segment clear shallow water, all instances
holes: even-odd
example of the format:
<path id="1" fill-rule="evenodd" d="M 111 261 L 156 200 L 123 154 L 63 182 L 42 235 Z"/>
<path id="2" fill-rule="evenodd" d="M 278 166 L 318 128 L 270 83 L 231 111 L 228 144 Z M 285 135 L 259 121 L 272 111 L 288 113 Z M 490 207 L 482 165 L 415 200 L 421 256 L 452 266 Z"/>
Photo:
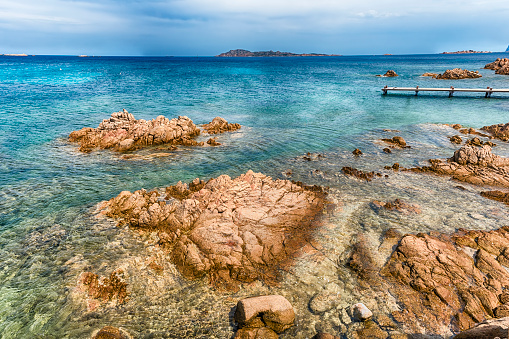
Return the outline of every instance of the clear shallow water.
<path id="1" fill-rule="evenodd" d="M 160 256 L 150 240 L 114 227 L 107 221 L 95 219 L 91 211 L 97 203 L 115 196 L 121 191 L 165 186 L 197 177 L 207 178 L 226 173 L 234 177 L 250 168 L 280 178 L 283 171 L 291 167 L 294 179 L 333 187 L 332 195 L 343 207 L 330 220 L 327 229 L 317 235 L 331 259 L 318 264 L 306 257 L 274 292 L 286 295 L 300 311 L 299 323 L 288 336 L 312 337 L 315 327 L 342 328 L 337 311 L 318 316 L 308 314 L 306 302 L 323 285 L 316 277 L 325 276 L 342 289 L 342 305 L 362 298 L 348 282 L 348 272 L 335 263 L 348 248 L 355 233 L 363 231 L 375 241 L 382 230 L 395 226 L 406 232 L 437 230 L 451 231 L 458 227 L 493 228 L 508 224 L 509 218 L 502 205 L 478 197 L 475 187 L 459 192 L 448 179 L 386 172 L 390 177 L 367 184 L 344 177 L 340 172 L 342 165 L 377 171 L 396 161 L 407 167 L 434 157 L 449 157 L 455 149 L 447 138 L 455 131 L 432 124 L 455 123 L 476 127 L 509 121 L 509 100 L 498 97 L 488 99 L 460 94 L 450 99 L 445 94 L 395 95 L 382 96 L 380 89 L 385 85 L 393 86 L 478 87 L 509 88 L 509 78 L 480 68 L 504 54 L 440 55 L 359 57 L 223 59 L 213 58 L 144 58 L 0 57 L 0 263 L 0 331 L 3 338 L 44 337 L 87 338 L 94 329 L 108 324 L 125 327 L 138 337 L 147 337 L 153 330 L 155 337 L 225 337 L 232 333 L 227 314 L 241 296 L 269 290 L 266 286 L 247 287 L 231 298 L 211 291 L 205 281 L 185 282 L 169 263 L 164 277 L 152 276 L 143 269 L 143 263 L 151 256 Z M 151 119 L 161 114 L 170 117 L 186 115 L 199 125 L 219 116 L 244 125 L 240 132 L 219 136 L 222 148 L 182 149 L 167 158 L 126 161 L 109 152 L 82 154 L 65 140 L 71 131 L 87 126 L 95 127 L 112 113 L 123 108 L 140 118 Z M 73 291 L 80 272 L 86 269 L 105 275 L 121 265 L 130 273 L 131 301 L 122 309 L 109 309 L 89 315 L 74 296 Z M 423 213 L 418 216 L 376 215 L 369 207 L 369 201 L 404 198 L 421 206 Z M 479 70 L 484 78 L 458 81 L 443 81 L 420 77 L 423 72 L 440 72 L 455 67 Z M 385 155 L 377 139 L 400 134 L 412 145 L 412 149 Z M 327 158 L 317 162 L 306 162 L 295 158 L 307 152 L 324 152 Z M 401 76 L 396 78 L 376 78 L 392 68 Z M 509 157 L 509 147 L 500 144 L 494 151 Z M 358 146 L 366 155 L 356 159 L 350 152 Z M 386 132 L 382 129 L 398 129 L 399 133 Z M 166 294 L 153 286 L 165 286 Z"/>

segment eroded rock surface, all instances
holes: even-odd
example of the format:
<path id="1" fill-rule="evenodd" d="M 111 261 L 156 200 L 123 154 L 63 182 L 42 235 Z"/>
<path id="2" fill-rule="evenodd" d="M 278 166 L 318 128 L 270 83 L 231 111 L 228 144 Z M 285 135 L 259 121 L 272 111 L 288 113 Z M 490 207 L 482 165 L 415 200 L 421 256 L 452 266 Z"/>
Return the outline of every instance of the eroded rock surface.
<path id="1" fill-rule="evenodd" d="M 494 73 L 498 74 L 509 75 L 509 58 L 497 58 L 494 62 L 486 64 L 484 68 L 487 69 L 495 70 L 496 72 Z"/>
<path id="2" fill-rule="evenodd" d="M 197 179 L 189 186 L 180 183 L 167 189 L 166 196 L 161 192 L 140 190 L 133 193 L 125 191 L 104 204 L 102 213 L 132 227 L 158 231 L 161 245 L 169 250 L 171 259 L 186 277 L 195 278 L 208 275 L 212 283 L 223 288 L 235 289 L 239 282 L 251 282 L 259 278 L 269 283 L 278 279 L 278 268 L 291 262 L 294 253 L 306 242 L 313 227 L 315 219 L 322 211 L 325 201 L 325 193 L 318 187 L 308 187 L 285 180 L 273 180 L 264 174 L 249 172 L 233 179 L 226 175 L 220 176 L 205 183 Z"/>
<path id="3" fill-rule="evenodd" d="M 458 68 L 455 68 L 451 70 L 447 70 L 443 73 L 432 77 L 438 79 L 449 79 L 454 80 L 458 79 L 475 78 L 479 78 L 483 76 L 481 75 L 480 75 L 478 71 L 471 71 Z"/>
<path id="4" fill-rule="evenodd" d="M 125 330 L 110 326 L 105 326 L 96 333 L 92 338 L 93 339 L 131 339 L 131 337 Z"/>
<path id="5" fill-rule="evenodd" d="M 443 175 L 449 175 L 458 180 L 481 186 L 487 185 L 496 186 L 509 187 L 509 159 L 492 154 L 490 146 L 484 145 L 480 148 L 469 145 L 465 145 L 455 152 L 452 158 L 445 162 L 438 160 L 430 160 L 432 166 L 426 166 L 419 168 L 413 168 L 412 171 L 421 172 L 432 172 Z"/>
<path id="6" fill-rule="evenodd" d="M 509 282 L 509 275 L 507 271 L 509 246 L 509 227 L 505 227 L 492 231 L 469 231 L 461 229 L 451 236 L 437 232 L 430 234 L 405 235 L 401 240 L 381 272 L 393 285 L 392 289 L 402 306 L 402 310 L 393 312 L 394 318 L 412 330 L 417 330 L 421 325 L 430 333 L 440 333 L 446 328 L 451 328 L 456 331 L 471 328 L 474 324 L 497 316 L 497 310 L 506 308 L 509 301 L 509 292 L 505 289 Z"/>
<path id="7" fill-rule="evenodd" d="M 345 175 L 352 176 L 356 178 L 368 181 L 368 182 L 372 180 L 375 176 L 375 175 L 380 176 L 382 175 L 380 173 L 370 172 L 366 172 L 350 167 L 342 167 L 342 171 Z"/>
<path id="8" fill-rule="evenodd" d="M 224 119 L 220 117 L 216 117 L 209 123 L 202 126 L 202 127 L 207 133 L 211 134 L 215 134 L 222 133 L 228 131 L 233 131 L 237 130 L 241 128 L 241 125 L 237 123 L 229 123 Z"/>
<path id="9" fill-rule="evenodd" d="M 200 134 L 200 130 L 188 117 L 182 116 L 170 120 L 163 116 L 159 116 L 155 119 L 148 121 L 142 119 L 136 120 L 133 115 L 124 110 L 124 111 L 112 113 L 111 117 L 102 121 L 97 128 L 92 128 L 86 127 L 78 131 L 72 132 L 69 136 L 69 141 L 79 143 L 80 147 L 80 151 L 89 152 L 98 149 L 111 149 L 115 151 L 122 152 L 131 151 L 144 146 L 166 144 L 193 146 L 199 144 L 192 138 Z"/>

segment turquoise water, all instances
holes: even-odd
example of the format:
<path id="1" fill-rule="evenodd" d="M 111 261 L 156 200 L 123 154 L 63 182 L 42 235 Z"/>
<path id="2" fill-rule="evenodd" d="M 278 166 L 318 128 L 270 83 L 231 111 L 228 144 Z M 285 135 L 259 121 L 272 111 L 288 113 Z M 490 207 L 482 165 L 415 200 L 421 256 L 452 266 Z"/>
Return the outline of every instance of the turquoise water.
<path id="1" fill-rule="evenodd" d="M 165 186 L 197 177 L 207 178 L 223 174 L 234 176 L 251 169 L 281 178 L 281 172 L 292 166 L 294 179 L 328 185 L 339 190 L 359 190 L 358 194 L 375 195 L 386 189 L 359 186 L 333 176 L 309 174 L 317 168 L 294 159 L 308 151 L 330 154 L 320 170 L 329 174 L 353 163 L 365 169 L 380 169 L 386 164 L 375 141 L 384 135 L 383 129 L 397 130 L 417 147 L 406 155 L 396 155 L 386 161 L 416 164 L 432 156 L 449 157 L 455 148 L 446 140 L 447 132 L 430 124 L 457 123 L 474 127 L 509 122 L 509 96 L 499 95 L 486 99 L 480 95 L 459 94 L 450 99 L 446 94 L 380 95 L 383 85 L 393 86 L 509 88 L 509 78 L 481 68 L 503 54 L 480 54 L 475 55 L 437 55 L 294 58 L 143 58 L 101 57 L 87 58 L 46 56 L 26 57 L 0 57 L 0 235 L 0 332 L 4 338 L 45 337 L 87 337 L 99 325 L 120 323 L 141 338 L 147 335 L 148 328 L 171 327 L 177 331 L 188 331 L 187 324 L 170 311 L 147 325 L 140 296 L 134 309 L 108 311 L 90 316 L 73 300 L 72 291 L 80 271 L 86 266 L 98 272 L 111 272 L 113 259 L 121 263 L 129 252 L 144 253 L 143 239 L 131 238 L 121 250 L 111 245 L 121 232 L 107 222 L 95 220 L 92 211 L 95 205 L 116 195 L 121 191 Z M 150 160 L 125 161 L 108 151 L 82 155 L 66 138 L 70 132 L 86 126 L 95 127 L 112 112 L 126 109 L 137 118 L 152 119 L 161 114 L 170 118 L 184 114 L 198 124 L 209 122 L 217 115 L 242 125 L 240 132 L 219 136 L 222 148 L 182 148 L 170 157 Z M 477 70 L 484 76 L 479 79 L 448 81 L 419 77 L 426 72 L 440 73 L 455 67 Z M 184 302 L 189 305 L 216 305 L 211 301 L 205 301 L 208 289 L 205 283 L 195 286 L 174 273 L 173 283 L 196 291 Z M 190 336 L 222 337 L 207 331 L 206 321 L 198 324 Z M 371 158 L 353 161 L 348 155 L 358 146 Z M 385 73 L 389 68 L 401 75 L 396 78 L 378 78 L 373 75 Z M 414 231 L 433 229 L 430 219 L 414 227 Z M 472 198 L 454 196 L 451 207 L 458 198 L 465 204 Z M 177 307 L 183 307 L 173 294 L 168 296 Z M 501 146 L 499 155 L 509 154 L 507 147 Z M 166 324 L 174 316 L 173 325 Z M 213 295 L 215 302 L 222 297 Z M 495 218 L 493 228 L 500 220 Z"/>

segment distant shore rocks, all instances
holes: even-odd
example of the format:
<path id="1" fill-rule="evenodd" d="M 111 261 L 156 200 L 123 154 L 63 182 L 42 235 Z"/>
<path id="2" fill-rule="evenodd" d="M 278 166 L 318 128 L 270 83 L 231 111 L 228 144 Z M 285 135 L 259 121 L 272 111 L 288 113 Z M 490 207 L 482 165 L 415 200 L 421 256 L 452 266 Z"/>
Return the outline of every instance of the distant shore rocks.
<path id="1" fill-rule="evenodd" d="M 479 78 L 483 76 L 481 75 L 480 75 L 478 71 L 470 71 L 465 69 L 455 68 L 451 70 L 447 70 L 443 73 L 432 77 L 438 79 L 457 80 L 461 79 L 474 78 Z"/>
<path id="2" fill-rule="evenodd" d="M 207 133 L 211 134 L 215 134 L 222 133 L 228 131 L 233 131 L 237 130 L 241 128 L 241 125 L 237 123 L 229 123 L 224 119 L 220 117 L 216 117 L 209 123 L 202 126 L 202 127 Z"/>
<path id="3" fill-rule="evenodd" d="M 389 70 L 383 75 L 375 75 L 378 77 L 395 77 L 400 76 L 393 70 Z"/>
<path id="4" fill-rule="evenodd" d="M 147 146 L 168 144 L 173 146 L 177 145 L 190 146 L 202 146 L 206 143 L 197 141 L 193 139 L 201 133 L 199 128 L 194 124 L 192 120 L 185 116 L 180 116 L 171 120 L 163 116 L 159 116 L 155 119 L 148 121 L 141 119 L 138 120 L 124 109 L 123 111 L 112 113 L 110 118 L 102 121 L 97 128 L 84 127 L 80 130 L 71 132 L 69 136 L 69 141 L 73 142 L 77 142 L 80 146 L 79 150 L 87 153 L 99 149 L 110 149 L 117 152 L 130 152 Z M 228 123 L 224 118 L 216 117 L 211 123 L 204 125 L 204 129 L 210 134 L 215 134 L 227 131 L 233 131 L 242 127 L 236 123 Z M 219 145 L 216 141 L 212 141 L 207 144 L 214 146 Z"/>
<path id="5" fill-rule="evenodd" d="M 225 174 L 205 182 L 197 179 L 188 185 L 180 182 L 176 185 L 168 187 L 165 192 L 140 190 L 133 193 L 125 191 L 109 201 L 103 203 L 101 213 L 131 227 L 157 232 L 160 245 L 168 250 L 172 261 L 185 277 L 192 278 L 208 276 L 212 284 L 222 289 L 235 290 L 241 282 L 251 282 L 257 280 L 262 280 L 269 284 L 277 281 L 280 268 L 291 264 L 295 254 L 303 245 L 315 226 L 315 219 L 319 217 L 324 207 L 326 194 L 320 187 L 311 187 L 285 180 L 274 180 L 262 174 L 249 171 L 233 179 Z"/>
<path id="6" fill-rule="evenodd" d="M 494 62 L 486 64 L 484 68 L 487 69 L 495 70 L 495 74 L 509 75 L 509 58 L 497 58 Z"/>
<path id="7" fill-rule="evenodd" d="M 433 73 L 427 72 L 421 75 L 424 77 L 431 77 L 435 78 L 439 75 L 437 73 Z"/>
<path id="8" fill-rule="evenodd" d="M 492 135 L 493 137 L 503 141 L 509 141 L 509 123 L 505 123 L 507 124 L 499 124 L 487 126 L 482 127 L 481 130 L 485 131 Z"/>

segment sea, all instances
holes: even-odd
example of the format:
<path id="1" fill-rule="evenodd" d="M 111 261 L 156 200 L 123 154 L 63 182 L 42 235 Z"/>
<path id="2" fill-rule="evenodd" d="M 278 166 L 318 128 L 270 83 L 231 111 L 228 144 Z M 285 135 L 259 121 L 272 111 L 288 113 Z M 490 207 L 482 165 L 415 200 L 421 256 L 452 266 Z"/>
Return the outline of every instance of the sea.
<path id="1" fill-rule="evenodd" d="M 247 296 L 278 293 L 288 298 L 297 312 L 296 324 L 280 338 L 310 338 L 320 330 L 339 335 L 348 331 L 345 309 L 361 300 L 376 312 L 389 314 L 398 304 L 392 297 L 360 292 L 344 261 L 358 233 L 377 243 L 383 231 L 394 226 L 404 233 L 437 231 L 452 232 L 458 228 L 491 229 L 509 224 L 509 211 L 503 204 L 479 197 L 477 188 L 465 185 L 462 191 L 448 178 L 383 169 L 396 162 L 405 167 L 424 165 L 429 158 L 449 158 L 457 148 L 448 138 L 458 132 L 445 124 L 459 124 L 473 128 L 509 122 L 509 94 L 494 94 L 490 99 L 479 93 L 456 93 L 452 98 L 445 93 L 382 93 L 383 86 L 414 87 L 509 88 L 509 76 L 497 75 L 483 66 L 508 53 L 355 56 L 264 58 L 165 57 L 0 56 L 0 338 L 90 338 L 101 326 L 123 327 L 134 338 L 231 338 L 236 330 L 231 313 L 238 300 Z M 98 204 L 126 190 L 151 189 L 225 174 L 235 177 L 251 169 L 278 179 L 290 179 L 329 187 L 336 210 L 327 216 L 315 237 L 324 249 L 319 256 L 304 256 L 276 287 L 257 282 L 228 293 L 213 289 L 206 279 L 187 281 L 158 248 L 153 235 L 136 233 L 96 214 Z M 67 138 L 70 132 L 86 127 L 97 127 L 102 120 L 124 108 L 138 119 L 187 116 L 197 124 L 209 123 L 216 115 L 243 126 L 239 131 L 218 135 L 219 147 L 182 147 L 166 156 L 125 159 L 110 150 L 82 154 Z M 82 271 L 90 271 L 106 277 L 120 267 L 126 272 L 129 296 L 127 303 L 90 308 L 76 285 Z M 418 215 L 376 214 L 369 202 L 397 198 L 419 205 L 423 213 Z M 482 79 L 440 80 L 420 76 L 427 72 L 440 73 L 456 67 L 480 72 Z M 325 312 L 312 312 L 308 304 L 311 298 L 325 289 L 337 291 L 338 302 Z M 383 176 L 367 182 L 344 176 L 342 166 L 380 172 Z M 381 139 L 401 135 L 412 148 L 385 153 Z M 499 141 L 493 153 L 509 157 L 509 144 Z M 157 258 L 164 269 L 162 274 L 146 268 L 151 258 Z M 390 69 L 397 71 L 398 78 L 376 77 Z M 356 157 L 351 152 L 358 147 L 364 154 Z"/>

